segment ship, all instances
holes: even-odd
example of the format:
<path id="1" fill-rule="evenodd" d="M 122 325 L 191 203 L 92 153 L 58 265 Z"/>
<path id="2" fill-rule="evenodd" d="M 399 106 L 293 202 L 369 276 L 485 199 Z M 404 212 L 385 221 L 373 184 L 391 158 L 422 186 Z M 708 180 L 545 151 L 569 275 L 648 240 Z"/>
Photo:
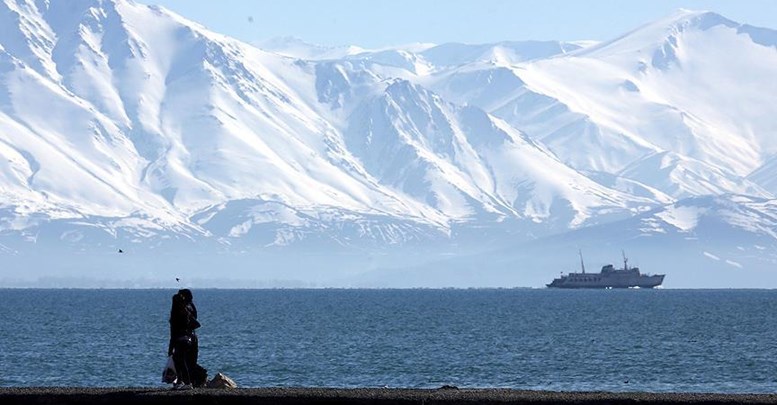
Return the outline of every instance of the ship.
<path id="1" fill-rule="evenodd" d="M 638 267 L 629 267 L 625 252 L 623 252 L 623 259 L 624 267 L 616 270 L 612 264 L 604 265 L 599 273 L 586 273 L 582 255 L 579 251 L 582 273 L 570 273 L 556 278 L 546 286 L 550 288 L 589 289 L 630 288 L 654 288 L 662 284 L 665 276 L 664 274 L 659 274 L 653 275 L 641 273 Z"/>

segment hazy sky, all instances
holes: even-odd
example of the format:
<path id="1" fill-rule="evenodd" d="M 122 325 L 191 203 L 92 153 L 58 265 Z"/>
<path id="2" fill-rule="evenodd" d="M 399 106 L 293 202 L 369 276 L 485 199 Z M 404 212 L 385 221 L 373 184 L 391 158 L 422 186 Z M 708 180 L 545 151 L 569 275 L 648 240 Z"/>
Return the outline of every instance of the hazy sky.
<path id="1" fill-rule="evenodd" d="M 578 40 L 585 39 L 602 40 L 611 39 L 640 25 L 670 14 L 680 8 L 714 11 L 741 23 L 777 29 L 777 0 L 539 0 L 535 1 L 513 0 L 222 0 L 139 0 L 144 3 L 162 5 L 213 30 L 249 42 L 283 36 L 291 36 L 322 45 L 356 45 L 374 47 L 422 42 L 440 43 L 451 42 L 480 43 L 507 40 Z"/>

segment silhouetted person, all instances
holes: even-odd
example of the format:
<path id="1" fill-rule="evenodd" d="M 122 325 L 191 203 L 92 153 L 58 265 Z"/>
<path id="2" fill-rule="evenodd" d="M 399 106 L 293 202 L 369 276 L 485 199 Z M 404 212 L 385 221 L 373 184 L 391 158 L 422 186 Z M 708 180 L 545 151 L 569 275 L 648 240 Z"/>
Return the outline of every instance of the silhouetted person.
<path id="1" fill-rule="evenodd" d="M 192 339 L 192 343 L 187 360 L 189 365 L 192 382 L 195 387 L 205 383 L 201 374 L 203 372 L 198 364 L 198 337 L 195 330 L 200 327 L 200 323 L 198 321 L 197 309 L 193 301 L 193 297 L 192 292 L 188 289 L 182 289 L 177 292 L 182 296 L 184 301 L 185 307 L 190 318 L 190 335 Z"/>
<path id="2" fill-rule="evenodd" d="M 187 389 L 192 387 L 194 374 L 199 372 L 201 368 L 197 366 L 198 344 L 195 331 L 200 325 L 197 319 L 197 313 L 192 298 L 191 290 L 184 289 L 179 291 L 172 298 L 172 304 L 170 316 L 170 339 L 168 349 L 168 355 L 172 355 L 178 377 L 178 381 L 174 388 L 179 389 Z M 196 381 L 195 385 L 201 385 L 205 381 Z"/>

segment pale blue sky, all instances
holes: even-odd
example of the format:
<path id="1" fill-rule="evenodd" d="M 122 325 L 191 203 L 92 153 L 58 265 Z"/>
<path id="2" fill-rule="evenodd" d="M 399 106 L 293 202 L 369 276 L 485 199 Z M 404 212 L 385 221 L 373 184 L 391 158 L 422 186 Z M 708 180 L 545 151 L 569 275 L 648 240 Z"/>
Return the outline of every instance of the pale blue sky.
<path id="1" fill-rule="evenodd" d="M 517 0 L 262 0 L 139 0 L 144 3 L 162 5 L 215 31 L 249 42 L 283 36 L 291 36 L 322 45 L 358 45 L 371 48 L 420 42 L 444 43 L 448 42 L 481 43 L 505 40 L 605 40 L 614 38 L 640 25 L 668 15 L 680 8 L 715 11 L 736 22 L 777 29 L 777 0 L 539 0 L 535 1 Z"/>

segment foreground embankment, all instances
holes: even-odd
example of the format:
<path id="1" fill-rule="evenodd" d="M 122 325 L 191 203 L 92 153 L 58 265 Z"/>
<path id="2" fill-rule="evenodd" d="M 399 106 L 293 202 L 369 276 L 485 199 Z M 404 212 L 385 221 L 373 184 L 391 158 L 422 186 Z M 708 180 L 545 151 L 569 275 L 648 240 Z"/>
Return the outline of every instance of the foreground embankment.
<path id="1" fill-rule="evenodd" d="M 777 403 L 777 394 L 709 394 L 687 393 L 624 393 L 527 391 L 500 389 L 381 389 L 377 388 L 351 389 L 319 388 L 246 388 L 230 390 L 198 389 L 187 391 L 175 391 L 157 388 L 0 388 L 0 404 L 104 404 L 129 403 L 144 405 L 179 403 L 196 404 L 267 404 L 286 405 L 309 404 L 371 405 L 418 404 L 508 404 L 562 403 L 575 404 L 612 404 L 616 403 L 647 404 L 756 404 Z"/>

